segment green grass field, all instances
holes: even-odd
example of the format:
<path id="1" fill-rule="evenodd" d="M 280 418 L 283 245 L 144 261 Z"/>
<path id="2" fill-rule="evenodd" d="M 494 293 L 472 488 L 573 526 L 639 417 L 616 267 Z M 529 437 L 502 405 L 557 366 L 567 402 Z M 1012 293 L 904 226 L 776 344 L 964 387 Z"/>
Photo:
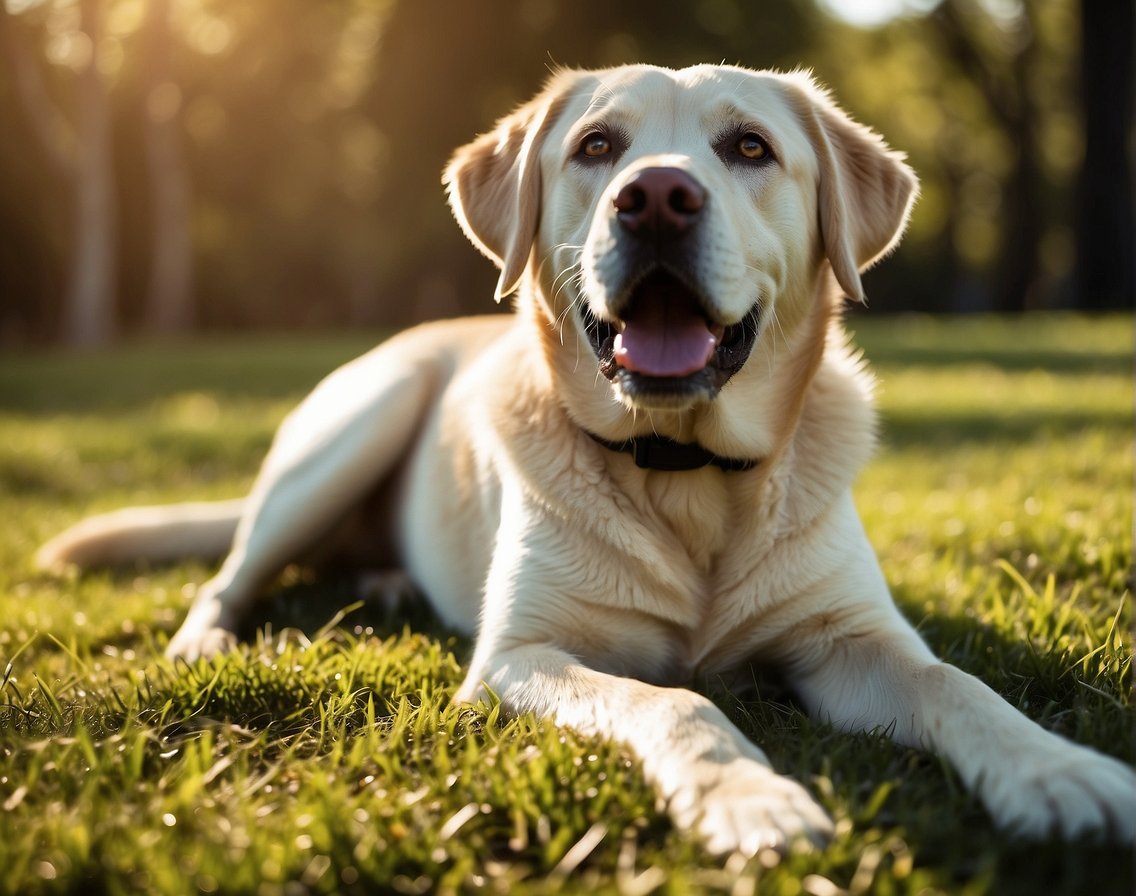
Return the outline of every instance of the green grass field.
<path id="1" fill-rule="evenodd" d="M 248 648 L 209 664 L 171 666 L 159 654 L 208 568 L 199 564 L 87 574 L 61 582 L 33 571 L 35 546 L 84 514 L 127 504 L 237 495 L 248 485 L 280 417 L 324 373 L 368 346 L 367 337 L 230 339 L 197 346 L 140 346 L 105 355 L 6 355 L 0 364 L 0 893 L 530 893 L 995 894 L 1131 894 L 1132 850 L 1080 844 L 1014 844 L 993 830 L 981 808 L 940 761 L 873 736 L 844 736 L 807 720 L 771 682 L 759 681 L 759 695 L 735 699 L 713 681 L 699 683 L 785 770 L 805 782 L 837 819 L 838 837 L 824 852 L 792 854 L 776 867 L 766 860 L 714 859 L 669 824 L 624 752 L 527 719 L 505 720 L 493 709 L 448 706 L 470 644 L 443 631 L 422 611 L 408 621 L 356 606 L 351 582 L 288 573 L 254 620 Z M 955 320 L 855 318 L 851 325 L 881 378 L 882 446 L 857 486 L 859 506 L 899 603 L 938 653 L 982 678 L 1028 715 L 1077 740 L 1132 761 L 1132 324 L 1125 318 L 1054 317 Z"/>

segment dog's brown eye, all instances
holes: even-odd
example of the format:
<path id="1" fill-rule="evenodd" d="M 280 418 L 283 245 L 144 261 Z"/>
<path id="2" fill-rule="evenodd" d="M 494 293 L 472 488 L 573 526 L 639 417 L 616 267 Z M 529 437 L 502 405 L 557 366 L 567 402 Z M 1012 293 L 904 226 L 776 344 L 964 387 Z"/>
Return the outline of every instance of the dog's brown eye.
<path id="1" fill-rule="evenodd" d="M 758 161 L 765 159 L 769 154 L 769 148 L 766 142 L 762 138 L 755 134 L 751 133 L 747 133 L 738 140 L 736 146 L 736 150 L 740 155 L 749 160 Z"/>
<path id="2" fill-rule="evenodd" d="M 581 145 L 581 150 L 584 155 L 590 157 L 597 157 L 605 155 L 612 151 L 612 145 L 609 139 L 602 134 L 596 133 L 586 136 Z"/>

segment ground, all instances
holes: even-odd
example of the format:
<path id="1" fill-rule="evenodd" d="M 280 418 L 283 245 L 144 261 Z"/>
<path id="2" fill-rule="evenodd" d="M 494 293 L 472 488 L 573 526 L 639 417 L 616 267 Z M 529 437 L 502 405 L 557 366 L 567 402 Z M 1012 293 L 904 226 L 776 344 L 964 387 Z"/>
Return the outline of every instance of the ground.
<path id="1" fill-rule="evenodd" d="M 188 345 L 135 345 L 107 355 L 5 354 L 0 363 L 0 892 L 225 893 L 383 892 L 897 894 L 1129 894 L 1132 886 L 1132 851 L 1086 844 L 1018 845 L 994 831 L 982 810 L 940 762 L 876 736 L 844 736 L 808 721 L 771 680 L 738 699 L 714 681 L 699 682 L 782 768 L 807 784 L 838 821 L 832 846 L 781 862 L 714 859 L 670 825 L 624 752 L 527 719 L 503 721 L 493 706 L 457 710 L 447 704 L 470 648 L 418 610 L 397 619 L 356 601 L 351 582 L 289 572 L 250 627 L 248 648 L 211 663 L 169 665 L 159 654 L 209 568 L 192 564 L 54 579 L 33 571 L 35 545 L 86 513 L 131 504 L 239 494 L 247 486 L 281 416 L 321 375 L 378 337 L 235 338 Z M 900 606 L 938 653 L 982 678 L 1028 715 L 1070 737 L 1132 761 L 1131 663 L 1132 441 L 1131 321 L 1117 317 L 877 318 L 859 314 L 849 322 L 880 378 L 881 449 L 856 486 L 859 507 Z"/>

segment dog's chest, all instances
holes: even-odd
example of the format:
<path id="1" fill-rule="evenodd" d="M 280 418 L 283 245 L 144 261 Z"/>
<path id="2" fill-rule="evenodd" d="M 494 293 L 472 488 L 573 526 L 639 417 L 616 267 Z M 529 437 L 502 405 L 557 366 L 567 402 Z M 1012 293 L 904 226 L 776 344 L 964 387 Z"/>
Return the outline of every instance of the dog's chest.
<path id="1" fill-rule="evenodd" d="M 692 666 L 707 649 L 707 639 L 717 640 L 718 622 L 725 613 L 734 616 L 756 602 L 755 573 L 775 536 L 776 512 L 768 513 L 768 490 L 750 478 L 743 479 L 714 470 L 675 474 L 648 474 L 633 499 L 639 516 L 658 548 L 658 564 L 640 564 L 639 593 L 650 592 L 662 598 L 656 605 L 667 607 L 669 621 L 678 625 L 671 632 L 682 643 L 675 648 L 678 654 L 691 657 Z"/>
<path id="2" fill-rule="evenodd" d="M 776 483 L 709 470 L 680 474 L 645 474 L 637 489 L 623 493 L 656 548 L 651 561 L 626 564 L 619 585 L 610 592 L 609 601 L 637 613 L 622 624 L 641 628 L 636 639 L 645 666 L 654 666 L 654 675 L 670 682 L 681 682 L 700 671 L 717 671 L 742 659 L 760 636 L 763 615 L 774 611 L 775 595 L 764 593 L 762 571 L 774 557 L 781 516 Z M 653 665 L 661 657 L 667 658 L 665 671 Z"/>
<path id="3" fill-rule="evenodd" d="M 714 575 L 716 562 L 729 545 L 731 524 L 738 524 L 737 511 L 730 493 L 728 478 L 715 471 L 704 470 L 680 474 L 647 474 L 636 503 L 645 520 L 666 540 L 675 546 L 674 561 L 688 564 L 702 577 L 710 578 Z"/>

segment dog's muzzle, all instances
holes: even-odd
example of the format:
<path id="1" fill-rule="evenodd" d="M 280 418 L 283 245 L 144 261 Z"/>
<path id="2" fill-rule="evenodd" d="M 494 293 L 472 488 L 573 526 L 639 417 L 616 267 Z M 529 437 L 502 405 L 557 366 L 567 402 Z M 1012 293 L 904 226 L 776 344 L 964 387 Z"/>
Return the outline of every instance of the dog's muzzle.
<path id="1" fill-rule="evenodd" d="M 614 205 L 622 236 L 616 250 L 630 255 L 629 269 L 634 271 L 614 305 L 619 311 L 617 320 L 599 320 L 584 301 L 581 305 L 584 327 L 604 376 L 618 384 L 626 397 L 654 403 L 713 398 L 728 379 L 742 367 L 756 342 L 760 312 L 756 304 L 741 320 L 729 325 L 716 321 L 707 309 L 713 307 L 688 274 L 690 254 L 696 250 L 696 234 L 709 198 L 704 188 L 686 172 L 676 168 L 645 168 L 636 173 L 615 195 Z"/>
<path id="2" fill-rule="evenodd" d="M 617 382 L 629 398 L 672 395 L 678 397 L 699 393 L 710 399 L 746 363 L 758 335 L 759 312 L 756 305 L 740 322 L 727 326 L 709 322 L 697 293 L 660 265 L 648 274 L 632 289 L 630 304 L 619 320 L 612 322 L 597 319 L 585 302 L 581 304 L 585 332 L 598 360 L 600 372 L 608 379 Z"/>

